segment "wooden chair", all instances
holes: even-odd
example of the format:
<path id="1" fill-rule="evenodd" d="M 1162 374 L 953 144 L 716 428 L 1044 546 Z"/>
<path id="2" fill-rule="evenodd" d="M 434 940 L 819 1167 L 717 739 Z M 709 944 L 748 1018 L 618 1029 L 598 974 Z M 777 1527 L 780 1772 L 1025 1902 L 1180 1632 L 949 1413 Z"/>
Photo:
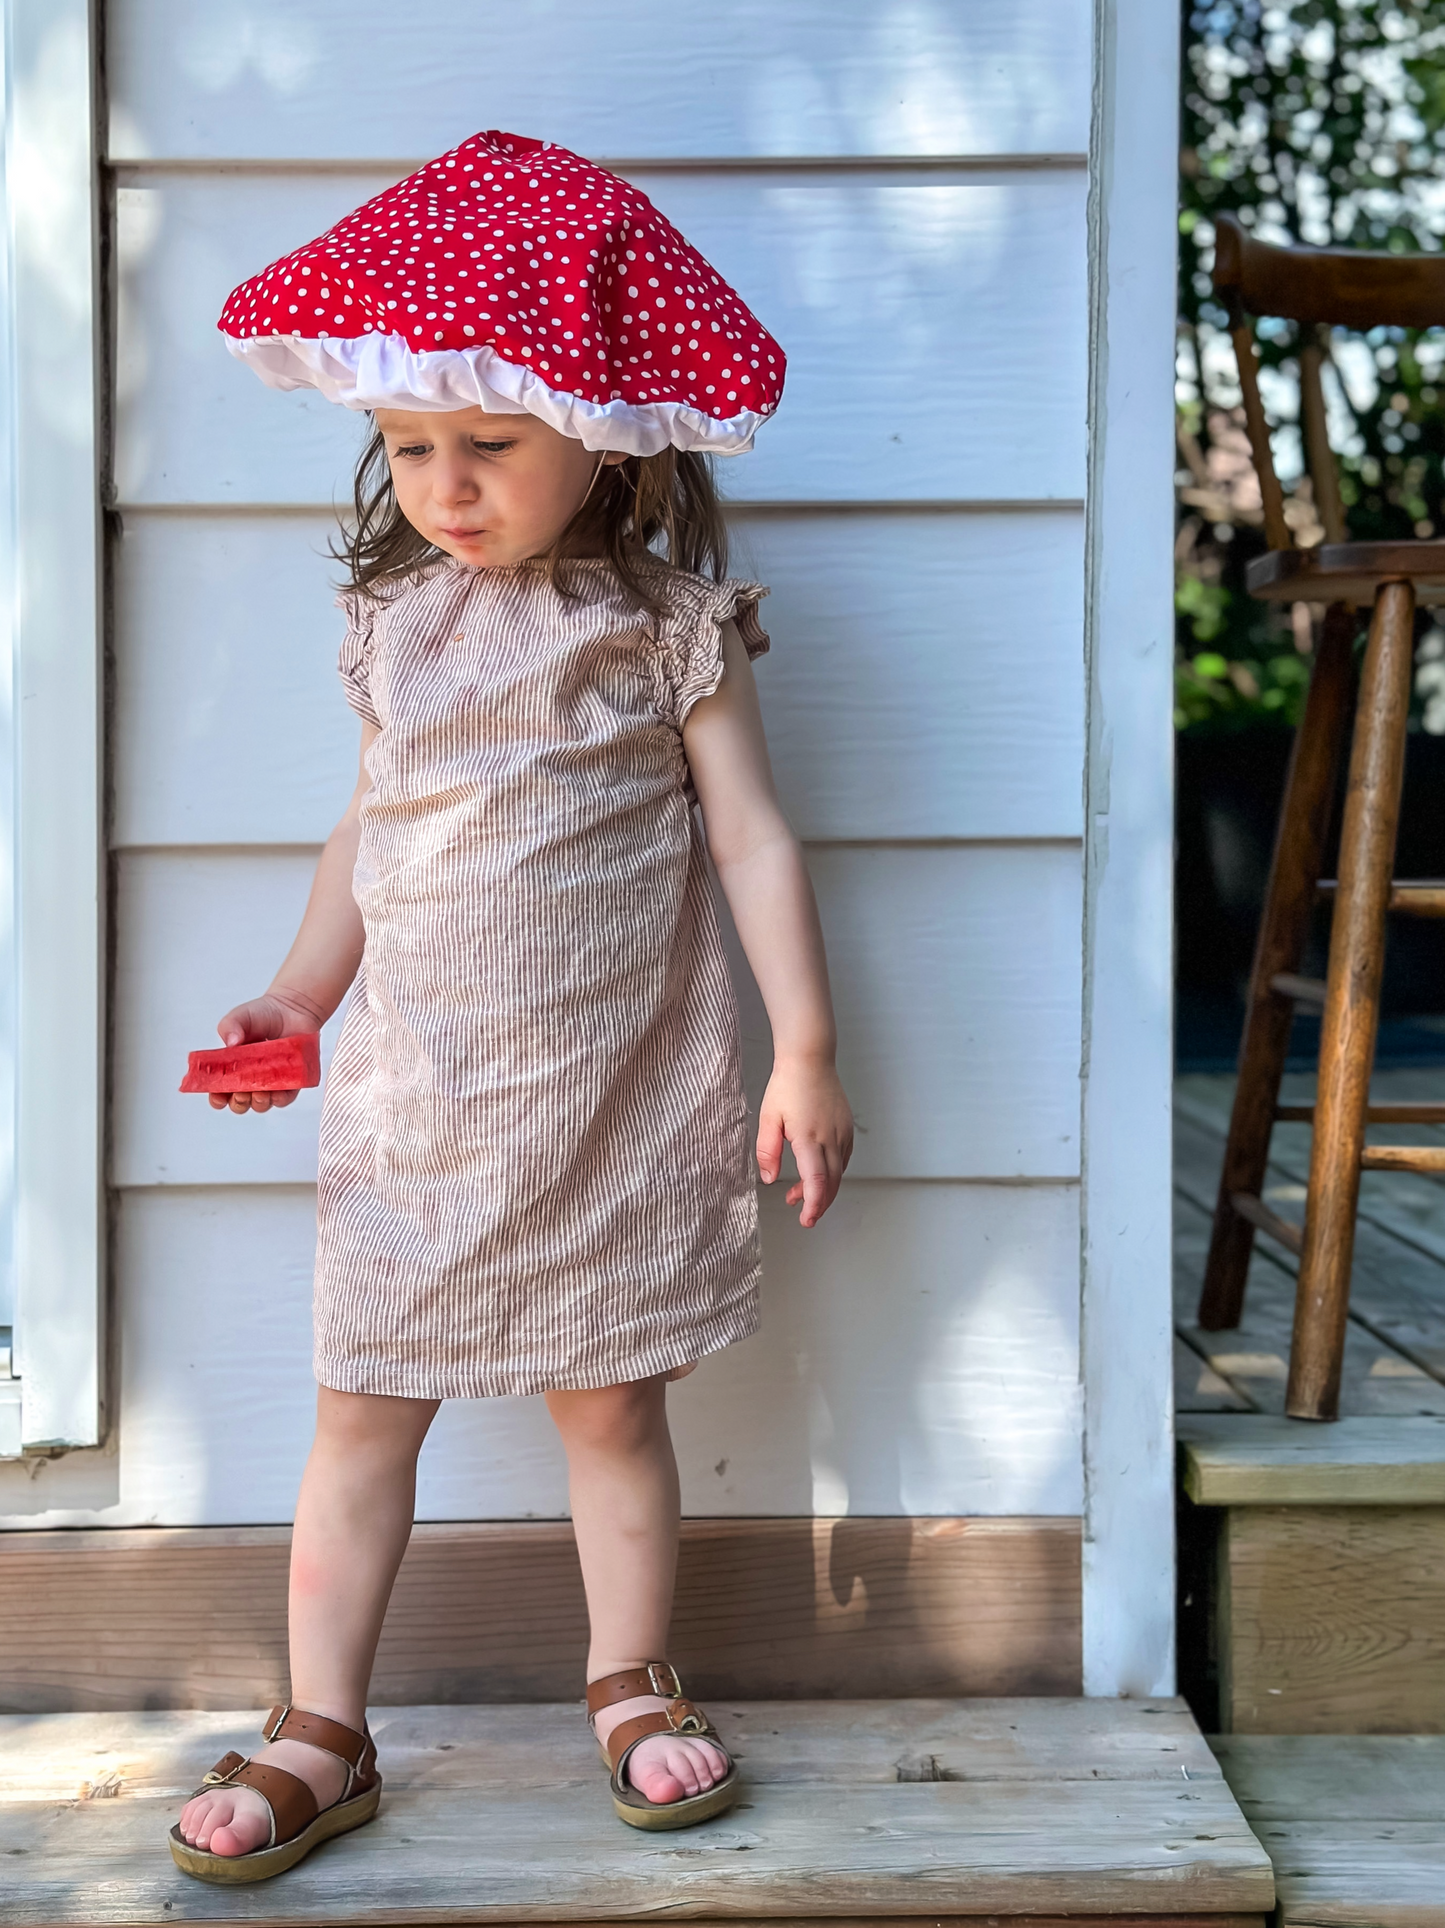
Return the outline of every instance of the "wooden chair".
<path id="1" fill-rule="evenodd" d="M 1445 1123 L 1445 1104 L 1369 1105 L 1388 912 L 1445 917 L 1445 887 L 1392 881 L 1413 665 L 1413 625 L 1417 603 L 1445 604 L 1445 540 L 1348 543 L 1336 470 L 1328 442 L 1321 374 L 1329 326 L 1445 325 L 1445 258 L 1279 247 L 1253 240 L 1227 215 L 1218 218 L 1214 285 L 1227 305 L 1270 553 L 1248 565 L 1247 587 L 1264 600 L 1328 604 L 1291 759 L 1250 983 L 1235 1098 L 1199 1312 L 1205 1330 L 1234 1327 L 1240 1319 L 1254 1235 L 1261 1228 L 1299 1256 L 1299 1271 L 1286 1410 L 1293 1417 L 1326 1421 L 1337 1416 L 1361 1170 L 1445 1172 L 1445 1149 L 1366 1146 L 1366 1125 L 1373 1122 Z M 1272 459 L 1248 315 L 1284 316 L 1300 324 L 1301 423 L 1324 543 L 1306 551 L 1294 548 Z M 1304 1226 L 1278 1216 L 1261 1198 L 1274 1121 L 1309 1121 L 1314 1127 Z M 1316 1104 L 1277 1104 L 1293 1012 L 1299 1002 L 1323 1006 Z M 1354 719 L 1337 882 L 1321 884 L 1319 874 L 1352 707 Z M 1334 905 L 1326 977 L 1322 984 L 1299 975 L 1312 907 L 1322 893 Z M 1356 696 L 1353 647 L 1364 605 L 1373 610 Z"/>

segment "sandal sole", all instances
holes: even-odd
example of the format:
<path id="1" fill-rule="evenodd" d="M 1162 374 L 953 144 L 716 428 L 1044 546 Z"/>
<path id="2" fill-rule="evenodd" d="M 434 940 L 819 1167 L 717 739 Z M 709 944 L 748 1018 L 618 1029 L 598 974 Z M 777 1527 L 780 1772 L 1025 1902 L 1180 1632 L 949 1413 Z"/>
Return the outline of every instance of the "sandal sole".
<path id="1" fill-rule="evenodd" d="M 288 1870 L 325 1841 L 364 1825 L 376 1816 L 381 1798 L 381 1779 L 363 1794 L 324 1810 L 302 1833 L 286 1843 L 236 1856 L 221 1856 L 186 1843 L 177 1826 L 170 1830 L 169 1845 L 174 1863 L 189 1876 L 218 1885 L 242 1885 L 267 1879 Z"/>
<path id="2" fill-rule="evenodd" d="M 630 1826 L 647 1831 L 666 1831 L 698 1825 L 719 1815 L 733 1806 L 739 1791 L 739 1777 L 735 1766 L 727 1776 L 708 1790 L 674 1803 L 653 1804 L 629 1787 L 621 1792 L 614 1786 L 612 1790 L 613 1804 L 617 1817 Z"/>

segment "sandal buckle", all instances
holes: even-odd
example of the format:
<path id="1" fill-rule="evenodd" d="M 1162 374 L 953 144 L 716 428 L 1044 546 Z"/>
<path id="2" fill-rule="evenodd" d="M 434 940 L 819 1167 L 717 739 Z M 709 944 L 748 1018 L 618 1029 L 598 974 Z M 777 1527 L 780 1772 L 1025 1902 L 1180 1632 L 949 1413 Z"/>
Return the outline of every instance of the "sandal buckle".
<path id="1" fill-rule="evenodd" d="M 246 1765 L 246 1758 L 233 1752 L 224 1757 L 205 1773 L 202 1779 L 202 1786 L 219 1786 L 229 1784 L 240 1768 Z"/>
<path id="2" fill-rule="evenodd" d="M 648 1676 L 654 1692 L 661 1698 L 674 1699 L 681 1695 L 681 1686 L 675 1671 L 669 1663 L 649 1663 L 647 1669 Z"/>
<path id="3" fill-rule="evenodd" d="M 708 1731 L 706 1719 L 693 1703 L 679 1696 L 673 1699 L 665 1710 L 671 1730 L 677 1733 L 696 1733 Z"/>
<path id="4" fill-rule="evenodd" d="M 268 1743 L 273 1743 L 291 1711 L 291 1704 L 287 1703 L 278 1710 L 276 1720 L 267 1728 L 263 1726 L 263 1739 Z"/>

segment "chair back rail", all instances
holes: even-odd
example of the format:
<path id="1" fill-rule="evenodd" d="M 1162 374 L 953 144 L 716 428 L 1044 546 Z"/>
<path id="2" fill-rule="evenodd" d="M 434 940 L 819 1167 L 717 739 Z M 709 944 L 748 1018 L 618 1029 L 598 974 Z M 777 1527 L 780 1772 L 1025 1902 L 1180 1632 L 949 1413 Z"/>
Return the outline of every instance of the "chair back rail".
<path id="1" fill-rule="evenodd" d="M 1419 328 L 1445 325 L 1445 255 L 1411 255 L 1284 246 L 1261 241 L 1248 234 L 1230 213 L 1215 217 L 1214 288 L 1227 306 L 1252 457 L 1260 484 L 1266 540 L 1272 550 L 1292 547 L 1257 379 L 1257 355 L 1249 316 L 1268 315 L 1301 323 L 1300 373 L 1301 423 L 1317 510 L 1328 542 L 1342 542 L 1346 533 L 1337 469 L 1329 447 L 1321 371 L 1327 354 L 1326 331 L 1333 324 L 1363 331 L 1383 325 Z"/>

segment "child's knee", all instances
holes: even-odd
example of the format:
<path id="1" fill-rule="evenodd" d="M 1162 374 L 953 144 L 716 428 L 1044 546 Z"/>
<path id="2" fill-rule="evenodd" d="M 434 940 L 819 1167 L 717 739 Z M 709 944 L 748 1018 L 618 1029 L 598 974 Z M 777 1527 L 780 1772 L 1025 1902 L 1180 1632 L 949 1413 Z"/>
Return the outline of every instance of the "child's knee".
<path id="1" fill-rule="evenodd" d="M 418 1452 L 439 1402 L 346 1392 L 322 1386 L 318 1388 L 316 1440 L 322 1448 L 358 1455 L 392 1455 Z"/>
<path id="2" fill-rule="evenodd" d="M 657 1378 L 597 1389 L 548 1394 L 548 1406 L 569 1450 L 626 1452 L 642 1447 L 666 1429 L 665 1380 Z"/>

